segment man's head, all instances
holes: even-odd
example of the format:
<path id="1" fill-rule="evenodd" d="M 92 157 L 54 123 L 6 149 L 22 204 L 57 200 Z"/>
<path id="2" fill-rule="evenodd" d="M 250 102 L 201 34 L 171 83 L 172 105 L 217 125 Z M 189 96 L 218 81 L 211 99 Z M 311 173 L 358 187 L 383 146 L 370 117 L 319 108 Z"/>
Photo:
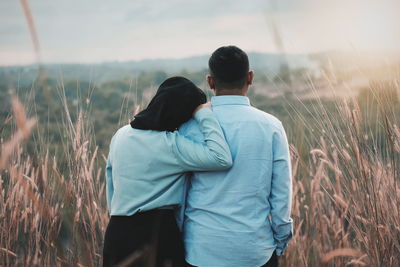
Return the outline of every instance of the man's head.
<path id="1" fill-rule="evenodd" d="M 217 95 L 244 95 L 247 93 L 249 85 L 251 85 L 253 78 L 253 72 L 249 70 L 249 62 L 247 54 L 236 46 L 223 46 L 214 51 L 209 60 L 209 74 L 207 77 L 207 81 L 211 89 L 215 90 Z"/>

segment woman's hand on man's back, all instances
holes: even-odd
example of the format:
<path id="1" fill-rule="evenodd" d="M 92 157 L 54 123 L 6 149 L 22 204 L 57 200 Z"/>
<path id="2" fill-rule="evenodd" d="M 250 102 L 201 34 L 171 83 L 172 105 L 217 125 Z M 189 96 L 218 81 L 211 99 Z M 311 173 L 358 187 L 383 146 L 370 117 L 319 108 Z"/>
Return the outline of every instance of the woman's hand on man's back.
<path id="1" fill-rule="evenodd" d="M 211 108 L 211 103 L 209 102 L 205 103 L 200 105 L 194 110 L 193 115 L 198 111 L 203 108 Z"/>

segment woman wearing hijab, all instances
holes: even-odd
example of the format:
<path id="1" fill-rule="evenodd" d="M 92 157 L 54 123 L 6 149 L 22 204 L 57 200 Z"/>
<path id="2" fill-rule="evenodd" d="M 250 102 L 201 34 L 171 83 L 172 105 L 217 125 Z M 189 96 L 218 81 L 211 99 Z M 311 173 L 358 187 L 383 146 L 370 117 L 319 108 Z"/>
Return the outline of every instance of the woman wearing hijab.
<path id="1" fill-rule="evenodd" d="M 206 100 L 205 94 L 188 79 L 181 77 L 174 77 L 168 79 L 161 84 L 157 92 L 146 109 L 140 112 L 130 124 L 120 128 L 112 138 L 106 169 L 107 202 L 111 217 L 106 231 L 103 254 L 103 266 L 111 266 L 122 263 L 126 266 L 162 266 L 166 264 L 170 266 L 185 266 L 183 243 L 174 215 L 174 209 L 181 204 L 184 193 L 183 187 L 185 172 L 194 171 L 214 171 L 227 169 L 233 164 L 230 151 L 216 117 L 205 104 Z M 181 125 L 192 117 L 198 122 L 206 143 L 197 143 L 181 135 L 176 130 Z"/>

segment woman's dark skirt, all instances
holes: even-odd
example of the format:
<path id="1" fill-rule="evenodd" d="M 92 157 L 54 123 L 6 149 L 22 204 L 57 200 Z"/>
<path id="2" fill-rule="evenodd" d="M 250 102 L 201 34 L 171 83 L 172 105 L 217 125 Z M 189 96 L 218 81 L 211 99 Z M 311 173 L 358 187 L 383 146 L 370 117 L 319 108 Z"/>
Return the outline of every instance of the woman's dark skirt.
<path id="1" fill-rule="evenodd" d="M 158 209 L 144 212 L 129 216 L 111 216 L 105 235 L 103 254 L 103 267 L 120 265 L 121 266 L 129 266 L 158 267 L 169 266 L 176 267 L 185 266 L 184 253 L 182 238 L 176 223 L 173 210 L 164 210 Z"/>

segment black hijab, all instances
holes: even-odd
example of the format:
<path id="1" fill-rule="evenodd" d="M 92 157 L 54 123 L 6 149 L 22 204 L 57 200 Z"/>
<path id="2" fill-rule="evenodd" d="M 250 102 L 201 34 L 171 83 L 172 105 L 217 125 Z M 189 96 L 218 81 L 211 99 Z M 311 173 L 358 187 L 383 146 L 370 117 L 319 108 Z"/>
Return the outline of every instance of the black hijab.
<path id="1" fill-rule="evenodd" d="M 147 108 L 136 115 L 134 120 L 130 124 L 133 128 L 145 130 L 170 131 L 174 131 L 182 124 L 190 119 L 196 107 L 206 102 L 206 96 L 202 90 L 189 80 L 183 77 L 171 77 L 164 81 L 159 87 L 156 94 L 152 99 Z"/>

